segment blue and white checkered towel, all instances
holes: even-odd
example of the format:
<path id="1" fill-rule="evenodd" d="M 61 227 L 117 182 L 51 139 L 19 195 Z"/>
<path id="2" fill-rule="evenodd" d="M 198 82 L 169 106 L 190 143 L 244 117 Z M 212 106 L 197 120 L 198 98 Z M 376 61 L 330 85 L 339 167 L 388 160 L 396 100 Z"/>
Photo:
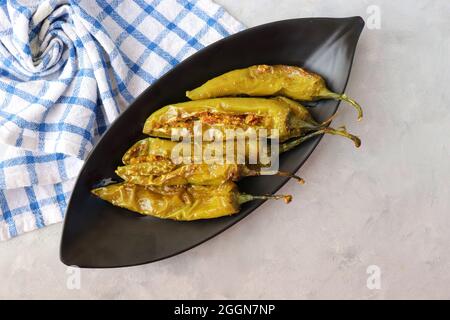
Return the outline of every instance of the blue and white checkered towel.
<path id="1" fill-rule="evenodd" d="M 196 51 L 217 40 L 242 29 L 242 25 L 225 12 L 223 8 L 208 0 L 126 0 L 122 1 L 88 0 L 81 1 L 59 0 L 32 1 L 0 0 L 0 241 L 62 220 L 75 178 L 87 154 L 108 125 L 150 84 L 178 63 Z"/>

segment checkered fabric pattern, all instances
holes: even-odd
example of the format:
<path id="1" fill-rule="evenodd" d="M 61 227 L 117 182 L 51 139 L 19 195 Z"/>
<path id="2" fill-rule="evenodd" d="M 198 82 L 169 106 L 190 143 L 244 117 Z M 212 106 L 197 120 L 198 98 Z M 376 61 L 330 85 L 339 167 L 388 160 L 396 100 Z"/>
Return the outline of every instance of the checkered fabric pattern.
<path id="1" fill-rule="evenodd" d="M 234 19 L 221 7 L 209 0 L 132 0 L 116 1 L 94 0 L 75 1 L 65 0 L 23 1 L 15 0 L 0 0 L 0 230 L 0 239 L 3 240 L 62 220 L 74 182 L 84 160 L 98 138 L 115 118 L 150 84 L 185 58 L 207 45 L 242 29 L 242 25 Z"/>

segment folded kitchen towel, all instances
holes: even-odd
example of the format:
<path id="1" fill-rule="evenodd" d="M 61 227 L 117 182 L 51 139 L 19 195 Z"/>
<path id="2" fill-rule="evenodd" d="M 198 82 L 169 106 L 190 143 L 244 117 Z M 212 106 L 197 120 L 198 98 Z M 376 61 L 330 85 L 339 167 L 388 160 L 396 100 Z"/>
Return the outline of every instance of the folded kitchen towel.
<path id="1" fill-rule="evenodd" d="M 34 1 L 0 0 L 0 241 L 62 220 L 74 182 L 84 160 L 98 138 L 115 118 L 150 84 L 182 60 L 207 45 L 242 29 L 242 25 L 234 19 L 221 7 L 209 0 L 126 0 L 122 1 L 88 0 L 81 1 L 61 0 Z"/>

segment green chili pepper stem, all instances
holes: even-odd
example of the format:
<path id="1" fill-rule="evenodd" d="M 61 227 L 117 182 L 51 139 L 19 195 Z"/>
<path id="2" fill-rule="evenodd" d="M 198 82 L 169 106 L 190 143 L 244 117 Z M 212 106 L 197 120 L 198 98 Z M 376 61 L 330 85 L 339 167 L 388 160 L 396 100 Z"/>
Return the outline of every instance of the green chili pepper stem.
<path id="1" fill-rule="evenodd" d="M 281 153 L 286 152 L 296 147 L 305 141 L 318 135 L 325 133 L 323 129 L 322 129 L 309 134 L 297 139 L 286 142 L 282 144 L 280 144 L 279 148 L 279 152 Z"/>
<path id="2" fill-rule="evenodd" d="M 320 130 L 329 126 L 334 118 L 336 117 L 337 113 L 336 111 L 329 119 L 328 119 L 321 123 L 319 123 L 314 120 L 312 120 L 308 122 L 301 119 L 295 119 L 291 120 L 291 126 L 295 128 L 300 128 L 304 129 L 308 131 Z"/>
<path id="3" fill-rule="evenodd" d="M 279 171 L 275 174 L 278 176 L 283 176 L 295 179 L 298 183 L 303 184 L 305 183 L 304 179 L 294 174 L 288 173 L 290 172 Z"/>
<path id="4" fill-rule="evenodd" d="M 362 141 L 358 137 L 351 134 L 346 131 L 345 126 L 337 129 L 326 127 L 306 135 L 300 138 L 284 143 L 279 146 L 279 152 L 282 153 L 290 150 L 307 140 L 321 134 L 326 134 L 339 135 L 348 138 L 353 141 L 356 147 L 360 147 Z"/>
<path id="5" fill-rule="evenodd" d="M 281 199 L 285 201 L 285 203 L 288 203 L 292 201 L 292 196 L 290 195 L 254 195 L 243 193 L 242 193 L 238 195 L 238 203 L 241 204 L 251 201 L 259 199 L 264 200 L 274 199 L 275 200 L 279 200 Z"/>
<path id="6" fill-rule="evenodd" d="M 344 93 L 343 94 L 339 94 L 326 90 L 322 91 L 320 95 L 315 98 L 318 99 L 334 99 L 344 101 L 350 104 L 356 109 L 358 114 L 358 119 L 356 120 L 360 121 L 362 119 L 363 115 L 363 111 L 360 105 L 354 100 L 349 97 Z"/>
<path id="7" fill-rule="evenodd" d="M 273 175 L 282 176 L 289 177 L 294 179 L 297 180 L 298 183 L 303 184 L 305 183 L 304 179 L 294 174 L 292 174 L 288 172 L 280 171 L 278 171 L 273 174 Z M 261 171 L 261 169 L 255 170 L 250 169 L 246 166 L 245 166 L 242 171 L 242 176 L 246 177 L 251 176 L 259 176 L 263 175 Z M 272 175 L 272 174 L 267 174 L 268 175 Z"/>
<path id="8" fill-rule="evenodd" d="M 347 132 L 345 127 L 342 127 L 337 129 L 329 128 L 324 128 L 324 133 L 335 135 L 339 135 L 347 138 L 353 141 L 355 145 L 355 147 L 359 148 L 361 146 L 361 142 L 360 138 Z"/>
<path id="9" fill-rule="evenodd" d="M 320 128 L 323 127 L 323 124 L 319 124 L 315 122 L 308 122 L 302 119 L 294 118 L 292 118 L 289 120 L 290 124 L 289 122 L 290 127 L 295 128 L 301 128 L 307 130 L 315 130 Z"/>

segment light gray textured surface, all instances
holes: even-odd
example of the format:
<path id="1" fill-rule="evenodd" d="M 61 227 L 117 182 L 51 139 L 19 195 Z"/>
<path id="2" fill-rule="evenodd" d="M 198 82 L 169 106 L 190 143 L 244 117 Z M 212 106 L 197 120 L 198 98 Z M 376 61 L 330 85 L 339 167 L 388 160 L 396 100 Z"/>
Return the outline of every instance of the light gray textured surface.
<path id="1" fill-rule="evenodd" d="M 349 130 L 361 136 L 364 145 L 357 151 L 347 140 L 326 136 L 302 169 L 301 174 L 308 182 L 302 188 L 292 181 L 282 189 L 283 193 L 294 193 L 295 199 L 288 207 L 280 202 L 269 202 L 236 226 L 204 244 L 181 255 L 153 264 L 124 269 L 102 270 L 82 270 L 81 290 L 68 290 L 66 286 L 66 267 L 59 262 L 58 252 L 61 223 L 0 244 L 0 298 L 289 298 L 450 298 L 450 145 L 450 90 L 448 85 L 450 81 L 450 3 L 446 1 L 373 1 L 251 0 L 219 0 L 234 16 L 249 26 L 287 18 L 318 16 L 338 17 L 360 15 L 367 19 L 367 6 L 374 4 L 381 8 L 381 30 L 364 30 L 357 52 L 347 92 L 365 106 L 365 120 L 359 124 L 355 122 L 355 114 L 350 107 L 341 108 L 336 124 L 345 123 Z M 370 264 L 381 267 L 381 290 L 368 290 L 366 269 Z"/>

